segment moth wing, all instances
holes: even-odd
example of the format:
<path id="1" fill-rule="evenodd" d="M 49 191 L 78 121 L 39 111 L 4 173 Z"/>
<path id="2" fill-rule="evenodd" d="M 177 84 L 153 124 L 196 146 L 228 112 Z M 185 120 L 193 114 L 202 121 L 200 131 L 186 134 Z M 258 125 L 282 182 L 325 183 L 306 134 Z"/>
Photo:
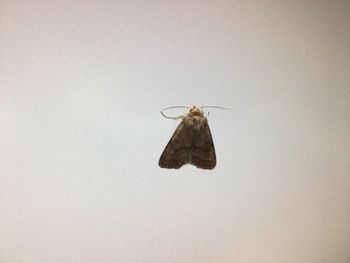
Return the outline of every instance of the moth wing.
<path id="1" fill-rule="evenodd" d="M 178 169 L 184 165 L 190 163 L 190 150 L 192 138 L 192 135 L 188 135 L 191 131 L 184 125 L 184 119 L 178 126 L 165 148 L 159 160 L 159 166 L 162 168 L 169 168 Z"/>
<path id="2" fill-rule="evenodd" d="M 196 134 L 193 138 L 191 155 L 190 162 L 192 164 L 199 168 L 206 169 L 214 169 L 216 165 L 216 158 L 215 149 L 210 129 L 206 119 L 201 128 L 196 133 Z"/>

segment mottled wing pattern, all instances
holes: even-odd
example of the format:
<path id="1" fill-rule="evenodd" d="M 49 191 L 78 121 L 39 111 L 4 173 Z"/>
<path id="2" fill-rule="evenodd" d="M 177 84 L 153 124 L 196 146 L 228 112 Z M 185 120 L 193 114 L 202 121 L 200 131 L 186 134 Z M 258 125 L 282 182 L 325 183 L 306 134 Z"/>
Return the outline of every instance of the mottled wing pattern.
<path id="1" fill-rule="evenodd" d="M 215 148 L 213 142 L 212 137 L 208 123 L 206 121 L 196 133 L 193 138 L 192 149 L 190 163 L 194 165 L 199 168 L 206 169 L 214 169 L 216 165 L 216 159 Z"/>
<path id="2" fill-rule="evenodd" d="M 185 127 L 185 121 L 184 118 L 178 126 L 170 140 L 164 150 L 159 160 L 159 166 L 163 168 L 172 168 L 177 169 L 181 167 L 185 164 L 189 163 L 190 157 L 188 149 L 191 145 L 191 141 L 189 138 L 188 130 Z"/>
<path id="3" fill-rule="evenodd" d="M 216 165 L 216 158 L 214 145 L 208 123 L 205 117 L 185 117 L 179 125 L 164 150 L 159 161 L 159 166 L 163 168 L 172 168 L 177 169 L 186 164 L 192 164 L 199 168 L 206 169 L 213 169 Z"/>

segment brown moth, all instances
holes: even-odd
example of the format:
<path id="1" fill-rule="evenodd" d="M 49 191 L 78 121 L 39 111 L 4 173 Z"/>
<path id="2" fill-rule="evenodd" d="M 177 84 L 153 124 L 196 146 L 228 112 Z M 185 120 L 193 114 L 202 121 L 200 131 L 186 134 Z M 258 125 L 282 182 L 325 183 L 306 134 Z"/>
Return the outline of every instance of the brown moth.
<path id="1" fill-rule="evenodd" d="M 207 118 L 204 116 L 204 112 L 195 106 L 193 106 L 187 115 L 180 117 L 182 120 L 178 126 L 170 140 L 166 146 L 159 160 L 159 166 L 162 168 L 177 169 L 186 164 L 191 164 L 202 169 L 214 169 L 216 165 L 216 157 L 215 150 Z"/>

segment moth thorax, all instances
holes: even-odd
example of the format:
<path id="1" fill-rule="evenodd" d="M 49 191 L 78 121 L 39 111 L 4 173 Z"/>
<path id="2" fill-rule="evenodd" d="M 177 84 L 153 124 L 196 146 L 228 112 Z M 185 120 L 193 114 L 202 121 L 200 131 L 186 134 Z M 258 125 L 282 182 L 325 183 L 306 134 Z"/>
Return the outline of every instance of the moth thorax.
<path id="1" fill-rule="evenodd" d="M 200 130 L 206 121 L 206 119 L 202 117 L 198 116 L 194 116 L 190 118 L 189 117 L 187 124 L 194 130 Z"/>

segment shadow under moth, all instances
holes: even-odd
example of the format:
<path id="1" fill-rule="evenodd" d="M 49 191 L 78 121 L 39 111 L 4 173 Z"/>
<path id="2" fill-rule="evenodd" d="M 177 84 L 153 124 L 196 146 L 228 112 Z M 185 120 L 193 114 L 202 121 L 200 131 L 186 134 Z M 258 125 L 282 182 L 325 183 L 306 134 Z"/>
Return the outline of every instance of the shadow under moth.
<path id="1" fill-rule="evenodd" d="M 180 123 L 165 148 L 159 160 L 159 165 L 161 168 L 178 169 L 186 164 L 191 164 L 202 169 L 214 169 L 216 165 L 216 155 L 212 137 L 208 123 L 207 117 L 204 116 L 204 112 L 195 106 L 194 105 L 185 116 L 175 117 L 171 119 L 182 119 Z M 161 112 L 165 118 L 172 118 L 166 116 Z"/>

